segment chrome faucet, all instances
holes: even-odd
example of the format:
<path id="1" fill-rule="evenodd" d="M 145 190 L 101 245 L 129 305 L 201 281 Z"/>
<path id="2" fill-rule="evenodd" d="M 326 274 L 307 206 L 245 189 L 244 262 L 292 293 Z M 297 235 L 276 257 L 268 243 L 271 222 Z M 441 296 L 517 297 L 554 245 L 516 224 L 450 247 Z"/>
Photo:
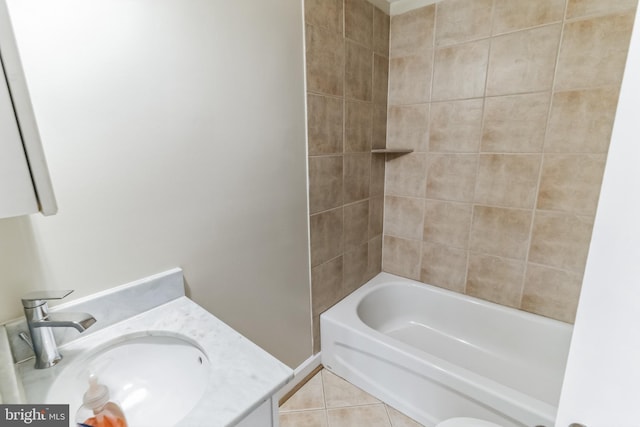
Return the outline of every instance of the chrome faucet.
<path id="1" fill-rule="evenodd" d="M 66 312 L 54 313 L 49 313 L 47 301 L 61 299 L 69 295 L 74 290 L 52 290 L 48 291 L 36 291 L 22 296 L 22 302 L 27 323 L 31 337 L 30 341 L 24 333 L 19 336 L 30 345 L 35 355 L 35 369 L 42 369 L 51 367 L 58 363 L 62 358 L 56 343 L 52 328 L 57 327 L 72 327 L 83 332 L 97 321 L 92 315 L 85 313 L 70 313 Z"/>

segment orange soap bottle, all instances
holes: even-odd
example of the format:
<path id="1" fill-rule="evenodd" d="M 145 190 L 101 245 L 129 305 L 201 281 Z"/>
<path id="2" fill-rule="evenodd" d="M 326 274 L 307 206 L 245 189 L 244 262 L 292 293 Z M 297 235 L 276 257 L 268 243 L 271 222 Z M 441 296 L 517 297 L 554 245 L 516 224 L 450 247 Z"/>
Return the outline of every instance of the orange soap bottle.
<path id="1" fill-rule="evenodd" d="M 107 387 L 98 383 L 98 378 L 92 374 L 89 377 L 89 388 L 83 397 L 83 404 L 76 414 L 76 420 L 77 426 L 86 427 L 127 427 L 127 423 L 123 412 L 119 406 L 110 400 L 109 392 Z"/>

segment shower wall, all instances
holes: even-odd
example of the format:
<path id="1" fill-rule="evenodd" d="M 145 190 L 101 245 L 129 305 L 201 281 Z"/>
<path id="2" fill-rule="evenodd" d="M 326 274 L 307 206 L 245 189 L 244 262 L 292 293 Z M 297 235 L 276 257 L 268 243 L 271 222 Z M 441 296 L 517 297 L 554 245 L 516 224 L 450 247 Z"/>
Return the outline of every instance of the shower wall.
<path id="1" fill-rule="evenodd" d="M 381 271 L 384 179 L 384 156 L 371 154 L 371 148 L 385 148 L 388 81 L 389 17 L 365 0 L 305 0 L 307 84 L 310 234 L 312 289 L 312 308 L 314 332 L 314 352 L 319 351 L 319 314 L 328 308 Z"/>
<path id="2" fill-rule="evenodd" d="M 383 270 L 462 293 L 569 322 L 574 320 L 632 26 L 637 0 L 609 2 L 590 0 L 446 0 L 390 19 L 390 56 L 387 148 L 413 148 L 413 154 L 387 157 L 384 220 Z"/>

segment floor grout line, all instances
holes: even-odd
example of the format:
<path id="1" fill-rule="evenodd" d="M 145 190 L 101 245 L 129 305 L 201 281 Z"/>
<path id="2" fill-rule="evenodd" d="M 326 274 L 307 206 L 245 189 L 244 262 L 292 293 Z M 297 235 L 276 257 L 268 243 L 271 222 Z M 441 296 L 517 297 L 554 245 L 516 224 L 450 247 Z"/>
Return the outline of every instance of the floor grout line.
<path id="1" fill-rule="evenodd" d="M 286 417 L 303 417 L 307 414 L 313 413 L 316 421 L 318 416 L 324 420 L 324 426 L 329 427 L 344 426 L 340 419 L 339 411 L 360 410 L 382 406 L 383 410 L 375 420 L 383 422 L 390 427 L 394 426 L 391 410 L 398 411 L 379 399 L 374 402 L 370 402 L 358 404 L 349 404 L 329 407 L 327 404 L 327 395 L 325 387 L 326 385 L 325 381 L 328 375 L 336 375 L 328 371 L 323 374 L 324 368 L 315 374 L 320 376 L 320 388 L 319 393 L 321 393 L 322 401 L 321 406 L 280 411 L 281 416 Z M 349 382 L 338 376 L 337 377 L 351 386 L 354 392 L 358 389 L 358 392 L 365 392 Z M 291 426 L 290 419 L 283 427 Z M 305 422 L 304 425 L 297 425 L 294 427 L 304 427 L 308 425 Z M 332 414 L 330 418 L 330 410 Z M 329 421 L 333 418 L 333 422 Z M 403 412 L 397 411 L 401 414 Z"/>

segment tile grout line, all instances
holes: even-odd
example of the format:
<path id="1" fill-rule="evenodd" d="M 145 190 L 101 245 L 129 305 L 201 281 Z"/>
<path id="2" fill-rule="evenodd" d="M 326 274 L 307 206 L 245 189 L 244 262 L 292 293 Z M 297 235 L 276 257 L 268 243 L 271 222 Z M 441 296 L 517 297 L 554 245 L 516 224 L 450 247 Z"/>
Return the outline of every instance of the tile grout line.
<path id="1" fill-rule="evenodd" d="M 285 410 L 279 410 L 279 413 L 284 414 L 304 413 L 307 412 L 313 412 L 325 410 L 325 408 L 305 408 L 305 409 Z"/>
<path id="2" fill-rule="evenodd" d="M 323 367 L 320 371 L 319 373 L 320 377 L 322 394 L 323 406 L 323 408 L 326 412 L 327 408 L 327 403 L 326 399 L 325 384 L 324 373 L 325 368 Z"/>
<path id="3" fill-rule="evenodd" d="M 431 59 L 429 81 L 428 119 L 427 128 L 427 141 L 426 148 L 430 151 L 431 141 L 431 127 L 432 107 L 434 87 L 436 62 L 436 53 L 437 45 L 436 41 L 437 35 L 437 22 L 438 12 L 440 5 L 436 2 L 433 6 L 433 25 L 431 31 L 431 35 L 432 41 L 430 49 L 431 53 Z M 418 269 L 417 273 L 418 281 L 422 281 L 424 265 L 424 234 L 425 218 L 428 183 L 429 156 L 425 153 L 425 164 L 423 181 L 424 185 L 424 191 L 421 198 L 422 202 L 421 234 L 422 236 L 419 247 Z"/>
<path id="4" fill-rule="evenodd" d="M 394 427 L 393 424 L 388 408 L 388 405 L 386 404 L 384 404 L 385 413 L 387 414 L 388 422 L 389 420 L 389 425 L 390 427 Z"/>
<path id="5" fill-rule="evenodd" d="M 553 103 L 556 86 L 556 82 L 564 37 L 568 10 L 569 0 L 565 0 L 563 16 L 561 23 L 560 31 L 553 73 L 553 79 L 551 84 L 546 123 L 545 128 L 544 138 L 540 155 L 540 161 L 536 186 L 534 204 L 532 210 L 531 221 L 529 229 L 527 250 L 526 248 L 523 272 L 521 281 L 518 308 L 522 308 L 525 295 L 526 279 L 529 271 L 528 267 L 534 231 L 541 184 L 545 162 L 545 151 L 550 130 L 550 120 L 552 115 Z"/>
<path id="6" fill-rule="evenodd" d="M 469 272 L 471 261 L 471 257 L 472 253 L 470 249 L 471 245 L 471 241 L 476 204 L 476 195 L 478 187 L 480 172 L 480 152 L 482 141 L 482 134 L 484 129 L 485 121 L 488 85 L 490 68 L 491 54 L 494 39 L 493 28 L 495 23 L 496 5 L 496 1 L 493 0 L 491 4 L 491 21 L 489 25 L 489 38 L 487 39 L 489 44 L 487 52 L 485 74 L 485 79 L 482 100 L 482 116 L 478 138 L 479 139 L 476 151 L 476 168 L 475 173 L 473 195 L 471 199 L 471 216 L 469 224 L 466 246 L 465 250 L 466 254 L 466 258 L 463 288 L 463 294 L 468 296 L 468 288 Z"/>
<path id="7" fill-rule="evenodd" d="M 486 97 L 469 97 L 435 100 L 427 102 L 398 103 L 388 106 L 392 107 L 405 107 L 435 104 L 451 103 L 483 99 L 484 98 L 500 98 L 521 96 L 548 93 L 551 91 L 547 90 L 526 90 L 519 92 L 513 92 L 484 96 Z M 557 93 L 592 90 L 606 88 L 619 88 L 621 84 L 600 84 L 592 86 L 576 87 L 569 89 L 556 90 Z M 344 98 L 342 96 L 328 93 L 310 90 L 307 90 L 307 95 L 340 100 Z M 357 103 L 370 104 L 372 102 L 349 98 L 347 101 Z M 327 154 L 319 154 L 322 155 L 340 154 L 338 153 L 329 153 Z M 375 105 L 385 105 L 381 103 L 372 103 Z"/>
<path id="8" fill-rule="evenodd" d="M 326 426 L 331 427 L 329 415 L 329 411 L 349 411 L 354 409 L 373 408 L 383 407 L 384 411 L 384 418 L 376 418 L 376 420 L 386 419 L 388 427 L 393 427 L 394 425 L 390 412 L 390 406 L 384 402 L 367 393 L 367 395 L 372 397 L 376 401 L 372 402 L 359 404 L 353 404 L 331 407 L 327 406 L 325 387 L 325 375 L 335 375 L 328 371 L 323 374 L 326 369 L 322 368 L 313 376 L 309 379 L 313 379 L 316 375 L 320 375 L 320 391 L 322 399 L 322 407 L 312 408 L 304 408 L 286 411 L 280 411 L 280 415 L 297 415 L 322 412 L 321 416 L 326 422 Z M 351 388 L 366 393 L 348 381 L 338 376 L 337 377 Z M 408 418 L 410 418 L 401 412 L 399 413 Z M 301 392 L 299 389 L 296 393 Z"/>
<path id="9" fill-rule="evenodd" d="M 338 256 L 342 256 L 342 269 L 339 289 L 343 289 L 346 280 L 344 267 L 345 261 L 345 217 L 346 183 L 346 151 L 347 143 L 346 139 L 347 119 L 347 98 L 346 94 L 347 78 L 347 45 L 348 41 L 347 34 L 347 22 L 345 1 L 343 0 L 341 4 L 342 11 L 341 16 L 342 20 L 341 25 L 342 32 L 341 33 L 344 56 L 342 66 L 342 105 L 343 109 L 342 124 L 342 180 L 342 186 L 341 190 L 342 196 L 341 201 L 342 215 L 342 229 L 340 233 L 341 246 L 341 250 Z M 322 381 L 323 397 L 324 406 L 326 411 L 326 401 L 324 401 L 324 381 Z M 320 342 L 320 350 L 322 344 Z"/>
<path id="10" fill-rule="evenodd" d="M 387 148 L 389 141 L 389 117 L 391 97 L 391 40 L 392 18 L 389 14 L 388 16 L 389 20 L 389 30 L 387 39 L 388 57 L 387 82 L 387 101 L 385 107 L 385 134 L 384 147 Z M 384 162 L 383 173 L 384 177 L 383 181 L 382 202 L 382 234 L 380 268 L 381 272 L 385 272 L 385 263 L 384 250 L 385 246 L 384 242 L 385 230 L 385 221 L 384 221 L 386 209 L 387 183 L 387 162 L 389 158 L 389 154 L 384 154 Z"/>

